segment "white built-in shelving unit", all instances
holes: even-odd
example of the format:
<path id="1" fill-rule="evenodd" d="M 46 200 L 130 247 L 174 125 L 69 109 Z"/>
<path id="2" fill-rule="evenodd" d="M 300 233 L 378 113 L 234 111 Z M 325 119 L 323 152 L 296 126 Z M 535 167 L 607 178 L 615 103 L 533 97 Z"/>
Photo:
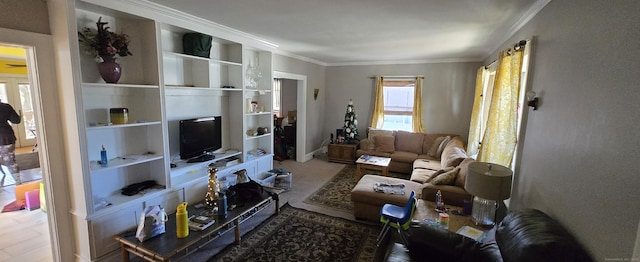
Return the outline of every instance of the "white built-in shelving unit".
<path id="1" fill-rule="evenodd" d="M 133 55 L 116 59 L 122 66 L 123 74 L 118 84 L 106 84 L 99 76 L 95 59 L 79 52 L 77 64 L 71 71 L 83 82 L 76 93 L 82 107 L 78 116 L 80 144 L 83 156 L 82 185 L 84 201 L 73 201 L 85 205 L 74 208 L 75 226 L 80 235 L 85 233 L 90 245 L 78 250 L 78 256 L 96 260 L 118 258 L 118 246 L 113 236 L 136 225 L 136 219 L 147 205 L 162 205 L 169 212 L 173 212 L 178 204 L 184 201 L 193 202 L 203 199 L 206 192 L 209 164 L 218 166 L 218 177 L 233 179 L 232 173 L 244 168 L 252 178 L 272 168 L 273 144 L 272 77 L 272 54 L 268 49 L 224 32 L 220 33 L 208 26 L 210 22 L 195 19 L 188 21 L 167 16 L 166 8 L 145 2 L 76 0 L 75 7 L 77 31 L 87 27 L 95 29 L 99 17 L 112 31 L 128 33 L 131 40 L 129 47 Z M 222 116 L 222 149 L 214 152 L 215 160 L 198 163 L 188 163 L 179 157 L 179 120 L 208 116 Z M 213 36 L 210 58 L 183 54 L 182 37 L 188 33 L 201 33 Z M 161 187 L 133 196 L 125 196 L 120 193 L 123 186 L 154 179 Z M 128 108 L 129 123 L 125 124 L 110 124 L 109 108 Z M 107 149 L 109 161 L 107 168 L 98 164 L 102 145 Z M 255 132 L 259 126 L 266 128 L 267 132 L 258 136 Z M 255 110 L 249 104 L 254 100 L 259 104 Z M 76 36 L 70 34 L 70 41 L 78 41 Z"/>

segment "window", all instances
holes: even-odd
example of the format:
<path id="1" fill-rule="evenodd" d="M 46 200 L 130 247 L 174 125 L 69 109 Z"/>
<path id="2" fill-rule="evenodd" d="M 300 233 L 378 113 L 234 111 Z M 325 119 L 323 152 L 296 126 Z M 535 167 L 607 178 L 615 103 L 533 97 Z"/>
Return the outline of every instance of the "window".
<path id="1" fill-rule="evenodd" d="M 281 92 L 282 80 L 280 79 L 274 79 L 273 82 L 273 113 L 279 117 L 281 117 L 281 112 L 280 114 L 281 108 Z"/>
<path id="2" fill-rule="evenodd" d="M 384 104 L 384 112 L 383 129 L 392 130 L 402 130 L 411 132 L 413 129 L 413 125 L 412 114 L 414 106 L 414 98 L 415 80 L 383 80 Z"/>

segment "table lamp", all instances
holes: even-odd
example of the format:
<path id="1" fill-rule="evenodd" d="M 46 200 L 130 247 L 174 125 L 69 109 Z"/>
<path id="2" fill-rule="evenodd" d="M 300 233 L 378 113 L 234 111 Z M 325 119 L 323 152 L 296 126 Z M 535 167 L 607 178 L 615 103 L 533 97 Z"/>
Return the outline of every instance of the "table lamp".
<path id="1" fill-rule="evenodd" d="M 510 197 L 513 172 L 508 168 L 497 164 L 482 162 L 474 162 L 469 165 L 468 173 L 466 179 L 464 189 L 475 197 L 473 198 L 472 217 L 476 225 L 489 226 L 496 224 L 496 212 L 498 204 L 498 200 L 508 199 Z"/>

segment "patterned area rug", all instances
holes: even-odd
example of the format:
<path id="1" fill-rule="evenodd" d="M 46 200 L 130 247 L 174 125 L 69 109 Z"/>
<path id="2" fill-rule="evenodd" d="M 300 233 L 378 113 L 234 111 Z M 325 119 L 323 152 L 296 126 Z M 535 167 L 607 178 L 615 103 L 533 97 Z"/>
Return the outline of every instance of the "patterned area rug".
<path id="1" fill-rule="evenodd" d="M 241 245 L 230 245 L 207 261 L 335 261 L 373 261 L 376 254 L 376 238 L 381 229 L 381 225 L 370 225 L 295 208 L 286 204 L 281 210 L 280 215 L 274 216 L 270 218 L 255 229 L 245 235 Z"/>
<path id="2" fill-rule="evenodd" d="M 350 198 L 350 193 L 357 183 L 355 176 L 356 172 L 356 165 L 347 165 L 336 175 L 329 181 L 319 189 L 304 200 L 303 202 L 345 212 L 351 213 L 353 210 L 353 203 Z"/>
<path id="3" fill-rule="evenodd" d="M 316 205 L 332 209 L 349 213 L 353 213 L 353 203 L 350 197 L 351 192 L 357 183 L 355 176 L 356 176 L 356 165 L 346 165 L 342 170 L 329 181 L 319 189 L 308 197 L 303 202 L 309 204 Z M 392 177 L 408 179 L 408 175 L 393 172 L 389 172 L 389 176 Z M 380 171 L 368 170 L 367 174 L 381 175 Z"/>

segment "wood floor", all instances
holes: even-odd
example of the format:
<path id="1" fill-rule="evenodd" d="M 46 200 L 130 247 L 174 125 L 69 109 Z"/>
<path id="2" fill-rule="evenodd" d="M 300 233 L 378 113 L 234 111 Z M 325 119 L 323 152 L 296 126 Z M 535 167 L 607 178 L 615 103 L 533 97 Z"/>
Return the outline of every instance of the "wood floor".
<path id="1" fill-rule="evenodd" d="M 39 261 L 53 261 L 49 233 L 47 218 L 47 214 L 38 209 L 31 211 L 26 209 L 12 212 L 0 213 L 0 261 L 14 262 Z M 15 186 L 11 185 L 12 186 L 0 187 L 0 206 L 4 207 L 15 200 Z M 16 154 L 32 152 L 32 147 L 16 148 Z"/>

